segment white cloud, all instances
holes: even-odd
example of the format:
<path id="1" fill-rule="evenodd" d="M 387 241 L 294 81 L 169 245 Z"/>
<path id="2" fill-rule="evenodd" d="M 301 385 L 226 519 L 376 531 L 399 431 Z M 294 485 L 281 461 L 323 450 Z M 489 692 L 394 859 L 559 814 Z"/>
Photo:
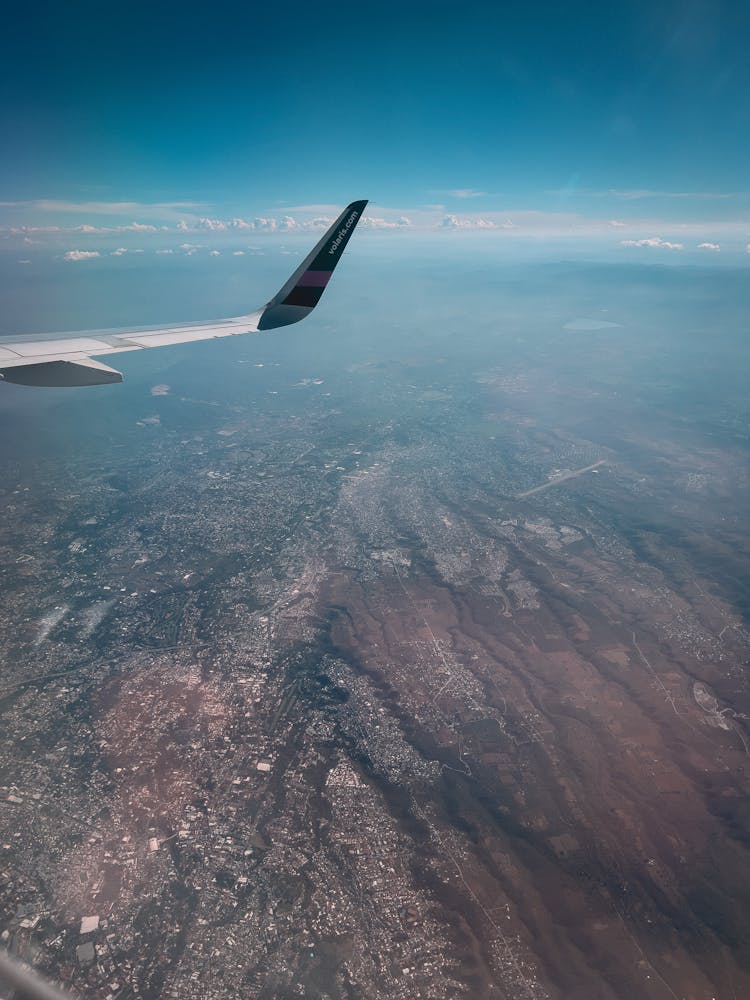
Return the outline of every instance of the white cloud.
<path id="1" fill-rule="evenodd" d="M 662 240 L 659 236 L 637 240 L 622 240 L 620 245 L 631 247 L 638 247 L 659 248 L 673 250 L 680 250 L 684 249 L 684 245 L 680 243 L 676 243 Z"/>
<path id="2" fill-rule="evenodd" d="M 257 217 L 251 220 L 239 218 L 234 218 L 224 223 L 219 220 L 214 220 L 216 229 L 225 228 L 240 231 L 282 231 L 286 232 L 300 230 L 309 230 L 323 228 L 331 224 L 332 219 L 327 216 L 323 217 L 319 216 L 309 220 L 301 221 L 294 217 L 287 215 L 279 219 L 272 217 Z"/>
<path id="3" fill-rule="evenodd" d="M 27 265 L 31 263 L 32 262 L 28 259 L 19 259 L 17 262 L 18 264 Z"/>
<path id="4" fill-rule="evenodd" d="M 159 249 L 155 252 L 160 255 L 164 255 L 173 254 L 175 250 L 169 249 Z"/>
<path id="5" fill-rule="evenodd" d="M 747 197 L 747 192 L 719 192 L 701 191 L 695 192 L 655 190 L 651 189 L 617 189 L 597 190 L 581 188 L 565 188 L 545 191 L 546 194 L 557 196 L 573 197 L 614 198 L 622 200 L 665 199 L 726 200 Z"/>
<path id="6" fill-rule="evenodd" d="M 121 256 L 127 253 L 127 248 L 120 247 L 112 251 L 110 255 L 115 256 Z"/>
<path id="7" fill-rule="evenodd" d="M 209 253 L 210 256 L 212 256 L 216 257 L 221 255 L 220 251 L 216 250 L 211 250 Z"/>
<path id="8" fill-rule="evenodd" d="M 26 236 L 30 233 L 38 234 L 47 233 L 55 233 L 64 231 L 59 226 L 22 226 L 20 227 L 0 227 L 0 231 L 15 236 L 23 235 Z"/>
<path id="9" fill-rule="evenodd" d="M 296 220 L 286 215 L 280 223 L 273 217 L 257 217 L 251 220 L 236 217 L 226 221 L 217 219 L 200 218 L 192 227 L 183 222 L 178 225 L 179 230 L 187 231 L 191 229 L 200 229 L 214 231 L 232 230 L 237 231 L 253 231 L 258 230 L 275 231 L 280 228 L 287 230 L 297 228 L 298 224 Z"/>
<path id="10" fill-rule="evenodd" d="M 176 210 L 195 209 L 203 207 L 202 203 L 190 202 L 169 202 L 157 203 L 135 202 L 79 202 L 57 199 L 33 199 L 22 201 L 0 201 L 0 208 L 17 208 L 54 213 L 78 212 L 82 214 L 117 215 L 129 215 L 136 214 L 150 216 L 172 216 Z"/>
<path id="11" fill-rule="evenodd" d="M 70 250 L 63 255 L 63 260 L 75 262 L 99 257 L 100 253 L 97 251 L 92 251 Z"/>
<path id="12" fill-rule="evenodd" d="M 453 214 L 449 214 L 444 216 L 440 224 L 440 228 L 449 229 L 477 229 L 482 230 L 499 229 L 503 229 L 507 230 L 515 228 L 515 224 L 509 219 L 498 221 L 482 217 L 473 218 L 467 217 L 459 217 Z"/>
<path id="13" fill-rule="evenodd" d="M 361 222 L 363 227 L 375 229 L 392 229 L 407 228 L 412 225 L 410 219 L 405 216 L 400 217 L 394 221 L 379 217 L 363 216 Z"/>
<path id="14" fill-rule="evenodd" d="M 245 251 L 241 250 L 237 250 L 233 251 L 233 256 L 241 256 L 245 255 Z"/>
<path id="15" fill-rule="evenodd" d="M 486 196 L 487 192 L 478 190 L 471 188 L 460 188 L 456 189 L 439 190 L 432 193 L 442 195 L 446 195 L 458 199 L 468 199 Z"/>
<path id="16" fill-rule="evenodd" d="M 222 231 L 227 228 L 226 223 L 221 220 L 206 218 L 200 218 L 196 224 L 195 228 L 210 231 Z"/>
<path id="17" fill-rule="evenodd" d="M 620 219 L 612 207 L 598 215 L 515 208 L 510 218 L 503 210 L 472 211 L 472 201 L 464 201 L 461 206 L 467 211 L 451 211 L 439 206 L 372 205 L 360 221 L 360 227 L 385 232 L 414 232 L 447 231 L 485 233 L 501 237 L 505 234 L 536 239 L 612 239 L 626 246 L 678 250 L 687 247 L 716 250 L 705 242 L 705 232 L 710 231 L 723 251 L 728 252 L 740 241 L 743 248 L 748 238 L 747 222 L 738 219 L 726 220 L 685 218 L 681 221 L 667 220 L 654 213 L 645 214 L 635 219 Z M 221 218 L 176 213 L 167 227 L 157 219 L 132 222 L 102 219 L 105 225 L 99 226 L 97 217 L 79 219 L 75 226 L 21 225 L 20 212 L 14 215 L 15 225 L 0 226 L 0 237 L 14 241 L 17 249 L 25 242 L 46 246 L 62 255 L 64 247 L 58 249 L 56 237 L 67 236 L 68 245 L 97 248 L 101 255 L 121 256 L 125 249 L 119 243 L 129 243 L 135 233 L 138 240 L 152 254 L 158 246 L 171 245 L 175 234 L 184 239 L 191 235 L 200 239 L 202 243 L 185 245 L 173 252 L 184 253 L 198 249 L 205 253 L 214 247 L 229 255 L 240 244 L 246 251 L 245 240 L 233 240 L 230 234 L 249 235 L 263 243 L 267 236 L 293 235 L 324 231 L 339 211 L 328 206 L 282 206 L 275 215 L 234 217 L 228 212 Z M 673 241 L 661 237 L 623 239 L 628 233 L 633 236 L 643 232 L 669 232 Z M 645 191 L 620 192 L 621 197 L 647 196 Z M 136 203 L 108 203 L 125 205 L 137 210 Z"/>
<path id="18" fill-rule="evenodd" d="M 637 200 L 655 198 L 694 199 L 704 200 L 733 198 L 739 196 L 735 194 L 722 192 L 673 192 L 644 189 L 610 189 L 603 192 L 591 192 L 595 197 L 608 196 L 628 200 Z"/>
<path id="19" fill-rule="evenodd" d="M 720 245 L 715 243 L 707 242 L 703 242 L 698 244 L 696 248 L 709 250 L 714 251 L 720 251 Z"/>
<path id="20" fill-rule="evenodd" d="M 12 227 L 6 231 L 18 236 L 22 233 L 33 233 L 38 234 L 47 233 L 68 232 L 86 235 L 106 235 L 121 232 L 154 233 L 159 231 L 168 232 L 170 227 L 166 226 L 158 227 L 154 225 L 135 222 L 126 225 L 106 226 L 94 226 L 86 223 L 71 227 L 47 226 L 34 226 Z M 184 228 L 189 228 L 185 223 Z M 181 228 L 179 224 L 177 228 Z"/>

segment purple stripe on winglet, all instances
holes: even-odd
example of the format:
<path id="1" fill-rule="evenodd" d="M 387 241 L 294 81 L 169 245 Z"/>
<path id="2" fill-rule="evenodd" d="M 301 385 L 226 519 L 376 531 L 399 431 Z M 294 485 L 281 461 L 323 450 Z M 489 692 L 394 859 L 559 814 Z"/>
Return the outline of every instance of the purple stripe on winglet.
<path id="1" fill-rule="evenodd" d="M 308 270 L 302 275 L 297 284 L 299 286 L 304 286 L 325 287 L 331 277 L 332 271 L 324 271 Z"/>

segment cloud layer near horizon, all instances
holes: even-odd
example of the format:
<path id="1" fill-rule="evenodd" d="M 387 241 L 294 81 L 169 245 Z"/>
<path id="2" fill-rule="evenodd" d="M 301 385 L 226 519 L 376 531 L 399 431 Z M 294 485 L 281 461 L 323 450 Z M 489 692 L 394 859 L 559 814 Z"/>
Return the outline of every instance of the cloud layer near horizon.
<path id="1" fill-rule="evenodd" d="M 94 247 L 102 248 L 109 237 L 114 238 L 103 252 L 114 256 L 124 255 L 128 247 L 119 247 L 123 235 L 134 234 L 152 243 L 162 241 L 161 251 L 169 249 L 170 238 L 192 234 L 230 249 L 245 235 L 275 234 L 279 236 L 323 232 L 338 215 L 339 205 L 302 205 L 289 207 L 284 214 L 262 214 L 251 217 L 193 214 L 188 209 L 208 207 L 194 202 L 170 202 L 141 205 L 135 202 L 68 202 L 42 198 L 31 202 L 0 202 L 0 220 L 4 214 L 8 223 L 0 226 L 0 247 L 5 240 L 12 246 L 43 247 L 74 253 L 95 253 Z M 573 212 L 529 210 L 448 213 L 441 204 L 403 208 L 375 206 L 361 220 L 361 229 L 386 232 L 436 233 L 494 233 L 499 237 L 606 241 L 623 247 L 659 250 L 682 250 L 688 245 L 696 249 L 718 251 L 723 246 L 743 252 L 750 234 L 750 223 L 740 220 L 666 222 L 655 218 L 626 219 L 600 218 Z M 88 218 L 73 225 L 60 224 L 58 212 L 66 216 L 75 211 L 92 214 Z M 93 242 L 93 247 L 68 251 L 70 237 Z M 482 194 L 469 189 L 457 189 L 451 194 L 468 199 Z M 145 213 L 142 218 L 116 218 L 137 209 Z M 37 216 L 27 221 L 18 215 Z M 153 221 L 142 221 L 152 213 Z"/>

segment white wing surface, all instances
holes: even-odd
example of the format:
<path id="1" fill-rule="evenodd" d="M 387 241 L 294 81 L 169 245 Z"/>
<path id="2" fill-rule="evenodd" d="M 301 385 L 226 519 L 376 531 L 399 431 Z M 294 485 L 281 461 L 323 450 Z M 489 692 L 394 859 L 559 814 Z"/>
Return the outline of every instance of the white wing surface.
<path id="1" fill-rule="evenodd" d="M 32 337 L 13 341 L 0 340 L 0 377 L 5 381 L 34 386 L 85 386 L 121 382 L 123 377 L 119 371 L 95 359 L 99 356 L 257 332 L 291 324 L 305 318 L 317 304 L 367 204 L 365 199 L 349 205 L 280 290 L 264 307 L 248 315 L 206 323 L 185 324 L 165 327 L 100 330 Z"/>

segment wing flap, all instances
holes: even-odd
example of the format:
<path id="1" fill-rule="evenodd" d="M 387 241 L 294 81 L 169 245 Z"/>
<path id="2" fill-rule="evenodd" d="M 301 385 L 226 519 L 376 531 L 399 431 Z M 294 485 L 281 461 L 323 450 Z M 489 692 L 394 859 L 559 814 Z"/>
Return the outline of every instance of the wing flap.
<path id="1" fill-rule="evenodd" d="M 86 356 L 93 353 L 105 351 L 109 345 L 98 339 L 87 337 L 79 337 L 71 336 L 61 340 L 32 340 L 12 345 L 10 349 L 16 356 L 26 359 L 33 359 L 64 355 Z"/>
<path id="2" fill-rule="evenodd" d="M 123 338 L 128 343 L 144 348 L 166 346 L 258 332 L 257 320 L 258 313 L 240 320 L 222 321 L 218 323 L 197 327 L 174 328 L 130 335 Z"/>

